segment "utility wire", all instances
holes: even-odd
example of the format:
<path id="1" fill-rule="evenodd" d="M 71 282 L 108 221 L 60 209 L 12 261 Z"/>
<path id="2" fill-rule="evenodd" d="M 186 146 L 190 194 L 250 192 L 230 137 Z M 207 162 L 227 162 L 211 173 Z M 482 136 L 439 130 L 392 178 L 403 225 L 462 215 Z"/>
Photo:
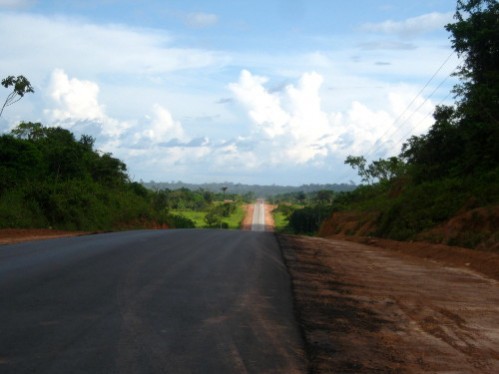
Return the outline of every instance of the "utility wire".
<path id="1" fill-rule="evenodd" d="M 437 75 L 443 68 L 454 54 L 456 52 L 452 51 L 443 62 L 423 87 L 416 95 L 401 114 L 397 117 L 393 124 L 394 125 L 402 118 L 412 105 L 423 92 L 429 85 Z M 414 115 L 417 110 L 419 110 L 448 79 L 453 74 L 450 74 L 437 86 L 426 100 L 403 122 L 396 128 L 398 129 L 403 125 Z M 376 144 L 380 141 L 393 129 L 388 128 L 383 135 L 376 140 L 366 154 L 366 160 L 368 155 L 371 155 L 373 150 L 379 149 L 379 144 Z M 353 170 L 344 174 L 337 180 L 345 181 L 345 177 L 350 176 Z M 412 131 L 412 128 L 404 137 L 400 139 L 397 143 L 398 144 L 406 138 Z M 443 102 L 451 95 L 450 91 L 445 98 L 437 105 L 439 105 Z M 433 112 L 430 112 L 425 118 L 421 120 L 418 124 L 427 119 Z"/>
<path id="2" fill-rule="evenodd" d="M 416 95 L 405 109 L 396 119 L 393 123 L 394 126 L 398 121 L 402 118 L 412 105 L 419 97 L 422 93 L 428 86 L 447 63 L 454 54 L 456 52 L 452 51 L 423 87 Z M 375 149 L 375 148 L 379 148 L 378 142 L 382 141 L 387 134 L 392 131 L 392 128 L 388 128 L 383 135 L 376 140 L 366 154 L 366 156 L 371 155 Z M 409 118 L 411 118 L 414 114 L 424 103 L 418 107 Z M 400 125 L 396 127 L 399 128 L 408 121 L 406 120 Z M 439 87 L 444 83 L 442 82 L 438 87 Z M 444 81 L 448 79 L 448 75 Z"/>
<path id="3" fill-rule="evenodd" d="M 397 130 L 402 128 L 405 124 L 409 122 L 409 121 L 431 98 L 440 88 L 452 75 L 453 74 L 450 74 L 443 80 L 440 83 L 426 98 L 412 113 L 410 116 L 405 119 L 395 131 L 392 135 L 392 136 L 396 134 Z M 415 125 L 417 126 L 425 120 L 432 114 L 433 114 L 434 110 L 428 114 L 424 117 L 425 118 L 421 120 Z M 440 102 L 437 106 L 447 99 L 451 92 L 449 92 L 445 98 L 445 99 Z M 407 134 L 406 132 L 406 136 L 407 136 L 411 133 L 413 129 L 411 128 Z M 374 153 L 380 149 L 382 147 L 378 146 Z"/>
<path id="4" fill-rule="evenodd" d="M 411 133 L 412 133 L 412 129 L 408 132 L 395 143 L 397 146 L 401 144 L 404 140 L 406 140 Z M 452 93 L 453 92 L 449 92 L 437 105 L 438 106 L 445 102 L 447 99 Z M 434 113 L 433 111 L 429 113 L 426 116 L 416 124 L 416 126 L 423 122 L 424 121 Z"/>

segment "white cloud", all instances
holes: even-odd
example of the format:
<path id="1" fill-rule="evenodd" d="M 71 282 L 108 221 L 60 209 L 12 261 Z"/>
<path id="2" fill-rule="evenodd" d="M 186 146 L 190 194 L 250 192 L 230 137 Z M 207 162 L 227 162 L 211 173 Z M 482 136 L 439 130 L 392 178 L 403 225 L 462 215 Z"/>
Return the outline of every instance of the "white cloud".
<path id="1" fill-rule="evenodd" d="M 57 65 L 74 74 L 92 73 L 93 78 L 103 74 L 112 75 L 128 75 L 133 77 L 161 75 L 180 70 L 205 68 L 211 66 L 223 64 L 225 58 L 222 54 L 206 50 L 191 48 L 172 47 L 173 39 L 169 33 L 157 30 L 136 28 L 113 24 L 101 25 L 87 22 L 80 19 L 57 17 L 49 17 L 22 13 L 4 14 L 0 13 L 0 35 L 10 35 L 2 40 L 2 53 L 9 56 L 9 60 L 16 62 L 16 69 L 38 74 L 40 78 Z M 5 65 L 5 61 L 0 64 L 1 68 L 13 68 Z M 19 27 L 19 25 L 29 25 L 29 27 Z M 36 29 L 36 37 L 32 33 Z"/>
<path id="2" fill-rule="evenodd" d="M 151 143 L 149 144 L 165 143 L 172 140 L 185 141 L 187 140 L 185 132 L 180 122 L 174 120 L 170 112 L 159 104 L 154 104 L 153 109 L 153 117 L 145 128 L 141 131 L 135 134 L 135 139 L 145 139 Z"/>
<path id="3" fill-rule="evenodd" d="M 69 119 L 78 120 L 100 120 L 105 117 L 102 106 L 98 102 L 98 98 L 99 88 L 97 84 L 93 82 L 81 80 L 74 78 L 70 79 L 66 73 L 61 69 L 56 69 L 52 74 L 51 83 L 49 89 L 49 94 L 58 107 L 50 112 L 52 119 L 57 121 L 61 121 Z"/>
<path id="4" fill-rule="evenodd" d="M 245 70 L 241 73 L 239 81 L 229 86 L 238 101 L 247 109 L 249 117 L 254 123 L 256 140 L 262 135 L 270 141 L 265 145 L 268 159 L 272 164 L 293 163 L 302 164 L 310 161 L 317 157 L 325 156 L 327 152 L 323 143 L 320 139 L 331 130 L 326 114 L 322 111 L 319 93 L 323 78 L 318 74 L 313 72 L 304 74 L 296 86 L 289 85 L 282 91 L 271 92 L 263 85 L 267 82 L 267 78 L 256 76 Z"/>
<path id="5" fill-rule="evenodd" d="M 201 157 L 206 154 L 208 140 L 189 148 L 188 138 L 180 122 L 175 120 L 170 112 L 159 104 L 152 105 L 152 114 L 141 120 L 122 120 L 109 117 L 105 112 L 104 107 L 99 101 L 98 95 L 100 90 L 98 84 L 94 82 L 70 77 L 61 69 L 56 69 L 52 74 L 48 90 L 51 108 L 45 109 L 45 113 L 49 118 L 52 125 L 67 128 L 78 134 L 87 134 L 96 137 L 99 149 L 115 154 L 126 162 L 137 162 L 134 167 L 141 167 L 143 163 L 153 163 L 155 159 L 160 164 L 182 163 L 183 158 L 191 160 L 197 156 Z M 175 140 L 179 145 L 165 148 L 164 144 Z"/>
<path id="6" fill-rule="evenodd" d="M 430 126 L 432 120 L 425 117 L 433 110 L 433 104 L 418 96 L 411 109 L 406 112 L 403 117 L 399 118 L 414 97 L 414 93 L 406 87 L 394 88 L 385 98 L 385 108 L 374 110 L 361 102 L 353 101 L 348 110 L 337 112 L 327 112 L 322 108 L 321 91 L 323 77 L 316 72 L 304 73 L 296 85 L 289 84 L 283 91 L 271 92 L 265 87 L 268 78 L 256 76 L 245 70 L 241 73 L 239 81 L 229 86 L 238 102 L 244 107 L 255 128 L 255 133 L 252 139 L 255 143 L 253 152 L 261 157 L 261 164 L 282 165 L 320 164 L 331 157 L 344 157 L 349 154 L 364 154 L 373 152 L 370 156 L 390 154 L 395 154 L 399 151 L 403 135 L 420 133 Z"/>
<path id="7" fill-rule="evenodd" d="M 404 36 L 421 34 L 444 28 L 444 25 L 452 21 L 453 14 L 452 12 L 444 13 L 433 12 L 431 13 L 407 19 L 403 21 L 394 21 L 390 20 L 380 23 L 367 23 L 361 26 L 361 30 L 369 32 L 392 34 L 395 34 Z"/>
<path id="8" fill-rule="evenodd" d="M 209 27 L 215 25 L 218 21 L 219 19 L 217 15 L 208 13 L 203 13 L 200 12 L 196 13 L 192 13 L 188 14 L 185 18 L 186 22 L 190 27 L 201 28 Z"/>
<path id="9" fill-rule="evenodd" d="M 272 94 L 265 89 L 264 85 L 268 79 L 264 77 L 255 76 L 246 70 L 242 70 L 240 77 L 239 82 L 230 84 L 229 87 L 239 101 L 249 109 L 249 115 L 253 121 L 261 130 L 267 136 L 271 138 L 284 134 L 285 126 L 289 121 L 290 117 L 281 107 L 280 99 L 278 95 Z"/>
<path id="10" fill-rule="evenodd" d="M 113 137 L 121 135 L 130 125 L 126 122 L 113 119 L 107 116 L 104 111 L 104 107 L 100 104 L 98 98 L 99 90 L 99 86 L 94 82 L 69 77 L 62 69 L 55 69 L 52 74 L 48 90 L 48 95 L 52 99 L 53 107 L 44 111 L 51 121 L 57 124 L 61 124 L 66 127 L 71 127 L 79 123 L 90 123 L 99 124 L 102 134 L 106 136 Z"/>

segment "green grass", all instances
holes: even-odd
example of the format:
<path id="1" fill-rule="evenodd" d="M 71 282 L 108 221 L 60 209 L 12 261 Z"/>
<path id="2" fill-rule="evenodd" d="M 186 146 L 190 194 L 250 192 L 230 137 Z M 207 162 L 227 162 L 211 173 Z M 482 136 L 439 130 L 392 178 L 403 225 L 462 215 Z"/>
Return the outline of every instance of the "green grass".
<path id="1" fill-rule="evenodd" d="M 286 215 L 282 212 L 275 210 L 272 212 L 273 216 L 275 225 L 275 231 L 280 232 L 284 231 L 286 228 L 288 224 L 288 220 Z"/>
<path id="2" fill-rule="evenodd" d="M 229 225 L 229 229 L 239 229 L 243 220 L 245 215 L 245 211 L 242 206 L 242 205 L 238 204 L 236 209 L 234 213 L 230 215 L 230 216 L 223 219 L 223 222 L 225 222 Z"/>
<path id="3" fill-rule="evenodd" d="M 206 222 L 205 222 L 204 218 L 207 212 L 202 211 L 182 210 L 171 210 L 170 213 L 175 215 L 179 215 L 187 218 L 193 221 L 195 225 L 196 228 L 201 228 L 206 226 Z"/>
<path id="4" fill-rule="evenodd" d="M 208 212 L 206 211 L 178 210 L 173 210 L 169 212 L 172 214 L 183 216 L 191 220 L 195 223 L 195 228 L 206 228 L 207 226 L 205 219 L 205 217 Z M 239 229 L 242 221 L 244 218 L 245 212 L 242 205 L 238 205 L 234 213 L 227 217 L 223 217 L 222 221 L 228 224 L 228 229 Z"/>

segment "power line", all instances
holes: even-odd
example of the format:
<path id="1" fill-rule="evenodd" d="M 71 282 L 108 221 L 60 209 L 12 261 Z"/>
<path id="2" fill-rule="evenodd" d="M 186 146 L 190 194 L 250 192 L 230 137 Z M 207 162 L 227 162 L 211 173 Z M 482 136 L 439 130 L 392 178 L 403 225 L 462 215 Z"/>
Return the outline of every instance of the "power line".
<path id="1" fill-rule="evenodd" d="M 452 75 L 453 74 L 450 74 L 443 80 L 440 83 L 425 99 L 412 113 L 410 116 L 405 119 L 395 131 L 392 135 L 392 136 L 396 134 L 397 130 L 402 128 L 405 124 L 409 122 L 409 121 L 430 99 L 438 90 Z M 431 112 L 425 116 L 422 120 L 417 123 L 416 126 L 420 124 L 434 112 L 434 110 L 431 111 L 433 112 Z M 451 93 L 450 91 L 445 98 L 445 99 L 441 101 L 438 105 L 442 102 L 446 100 Z M 380 149 L 382 145 L 378 146 L 374 153 Z M 411 128 L 408 133 L 405 135 L 407 136 L 412 132 Z"/>
<path id="2" fill-rule="evenodd" d="M 394 126 L 400 120 L 429 85 L 437 75 L 443 68 L 454 54 L 456 52 L 452 51 L 438 68 L 435 72 L 422 88 L 411 101 L 400 115 L 396 119 L 393 123 Z M 419 106 L 413 112 L 409 117 L 404 120 L 401 124 L 396 127 L 395 132 L 403 126 L 438 90 L 452 75 L 452 73 L 445 77 L 445 78 Z M 377 150 L 380 148 L 380 144 L 376 144 L 379 142 L 390 132 L 393 130 L 393 127 L 387 129 L 383 135 L 376 140 L 366 154 L 366 158 L 373 153 L 373 150 Z M 344 182 L 346 176 L 351 176 L 353 170 L 343 174 L 338 180 Z M 407 134 L 396 143 L 397 145 L 407 137 L 412 131 L 412 128 Z M 420 121 L 417 123 L 419 124 L 428 118 L 433 112 L 433 111 L 429 113 Z M 437 105 L 439 105 L 443 102 L 450 96 L 451 92 L 449 92 L 445 98 Z"/>
<path id="3" fill-rule="evenodd" d="M 411 128 L 411 131 L 408 132 L 395 143 L 397 146 L 401 144 L 402 141 L 406 140 L 409 135 L 411 134 L 412 130 Z M 451 94 L 453 92 L 449 92 L 437 105 L 438 106 L 440 105 L 447 100 L 447 99 Z M 423 122 L 424 121 L 430 116 L 434 113 L 433 111 L 429 113 L 426 116 L 416 124 L 416 126 Z"/>
<path id="4" fill-rule="evenodd" d="M 416 101 L 437 75 L 447 63 L 454 54 L 456 52 L 452 51 L 448 56 L 422 88 L 416 95 L 401 114 L 400 114 L 393 123 L 394 126 L 402 118 L 412 105 Z M 377 139 L 373 144 L 366 154 L 366 158 L 373 153 L 372 151 L 380 147 L 376 144 L 381 141 L 387 134 L 393 130 L 393 126 L 385 131 L 382 136 Z M 415 110 L 413 112 L 409 118 L 411 118 L 417 110 L 421 108 L 428 99 L 427 99 Z M 450 75 L 448 75 L 443 82 L 438 85 L 437 89 L 441 87 L 445 81 L 449 78 Z M 397 129 L 407 122 L 407 119 L 399 125 Z M 430 96 L 434 94 L 435 90 Z"/>

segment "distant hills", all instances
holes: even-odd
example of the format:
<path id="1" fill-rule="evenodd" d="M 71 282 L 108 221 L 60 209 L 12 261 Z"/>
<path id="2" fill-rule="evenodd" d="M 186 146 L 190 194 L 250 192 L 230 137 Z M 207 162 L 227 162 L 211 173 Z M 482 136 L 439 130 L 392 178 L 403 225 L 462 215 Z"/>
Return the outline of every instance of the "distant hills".
<path id="1" fill-rule="evenodd" d="M 302 192 L 306 193 L 324 190 L 329 190 L 337 192 L 344 191 L 351 191 L 358 187 L 354 184 L 309 184 L 298 186 L 261 185 L 251 185 L 227 182 L 225 183 L 215 183 L 193 184 L 181 182 L 152 182 L 141 182 L 145 187 L 152 190 L 162 190 L 166 189 L 173 190 L 184 188 L 191 190 L 198 190 L 200 189 L 212 192 L 221 192 L 223 187 L 227 187 L 226 193 L 231 194 L 238 194 L 242 195 L 251 193 L 258 197 L 270 197 L 282 194 L 297 192 Z"/>

